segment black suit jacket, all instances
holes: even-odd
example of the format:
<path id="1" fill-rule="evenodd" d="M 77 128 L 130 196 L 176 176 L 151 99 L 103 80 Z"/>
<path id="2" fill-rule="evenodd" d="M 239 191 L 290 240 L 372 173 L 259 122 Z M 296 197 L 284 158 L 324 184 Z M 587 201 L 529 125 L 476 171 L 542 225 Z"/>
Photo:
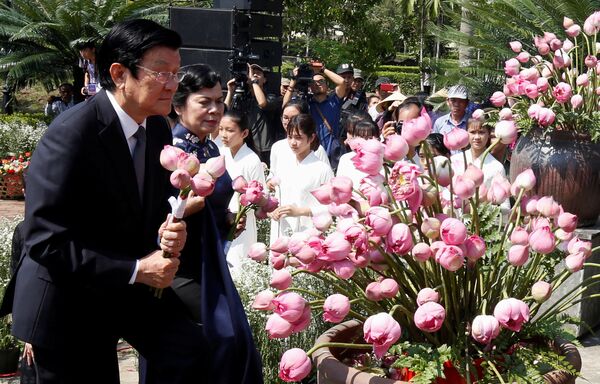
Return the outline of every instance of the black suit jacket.
<path id="1" fill-rule="evenodd" d="M 147 118 L 146 168 L 143 205 L 138 196 L 135 174 L 129 149 L 117 116 L 106 94 L 104 90 L 87 101 L 59 115 L 50 126 L 34 152 L 27 178 L 25 221 L 25 255 L 14 279 L 13 334 L 21 339 L 43 347 L 54 347 L 68 336 L 70 325 L 85 323 L 111 325 L 102 321 L 118 316 L 119 307 L 135 301 L 136 287 L 128 284 L 134 270 L 136 260 L 157 249 L 157 230 L 168 214 L 167 200 L 170 190 L 167 171 L 160 166 L 159 155 L 164 145 L 171 143 L 171 133 L 164 118 L 157 116 Z"/>

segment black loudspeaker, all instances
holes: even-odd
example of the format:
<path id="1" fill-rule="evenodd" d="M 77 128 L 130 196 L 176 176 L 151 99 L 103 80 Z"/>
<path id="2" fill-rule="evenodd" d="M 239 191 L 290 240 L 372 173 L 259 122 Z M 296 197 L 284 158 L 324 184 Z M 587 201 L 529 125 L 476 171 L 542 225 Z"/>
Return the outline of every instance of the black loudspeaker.
<path id="1" fill-rule="evenodd" d="M 213 0 L 214 8 L 234 9 L 233 8 L 242 10 L 259 11 L 275 13 L 283 13 L 283 0 Z"/>
<path id="2" fill-rule="evenodd" d="M 217 48 L 224 49 L 245 44 L 248 40 L 249 19 L 246 15 L 230 10 L 175 7 L 169 7 L 170 21 L 170 27 L 181 35 L 184 46 L 188 47 L 203 48 Z"/>
<path id="3" fill-rule="evenodd" d="M 227 81 L 232 77 L 229 71 L 229 58 L 232 54 L 234 50 L 205 49 L 199 48 L 180 48 L 181 62 L 181 67 L 202 63 L 211 66 L 216 72 L 220 74 L 223 88 L 225 89 Z M 279 72 L 266 72 L 265 75 L 267 82 L 266 88 L 268 93 L 279 94 L 279 90 L 281 75 Z M 282 59 L 280 55 L 278 59 Z"/>

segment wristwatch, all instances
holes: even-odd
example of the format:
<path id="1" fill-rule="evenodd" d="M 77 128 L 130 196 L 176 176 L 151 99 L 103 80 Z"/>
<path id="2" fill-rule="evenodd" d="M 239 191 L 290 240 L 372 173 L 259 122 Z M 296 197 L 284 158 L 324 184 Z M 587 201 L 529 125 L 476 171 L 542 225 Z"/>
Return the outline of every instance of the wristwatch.
<path id="1" fill-rule="evenodd" d="M 253 84 L 259 84 L 259 80 L 257 79 L 252 79 L 251 82 Z"/>

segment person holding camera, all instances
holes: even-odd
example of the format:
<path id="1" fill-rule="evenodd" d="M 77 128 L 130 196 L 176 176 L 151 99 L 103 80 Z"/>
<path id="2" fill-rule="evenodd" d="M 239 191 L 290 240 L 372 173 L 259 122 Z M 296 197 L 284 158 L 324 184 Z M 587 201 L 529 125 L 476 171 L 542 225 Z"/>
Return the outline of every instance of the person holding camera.
<path id="1" fill-rule="evenodd" d="M 249 92 L 252 97 L 247 100 L 241 112 L 247 115 L 250 129 L 256 151 L 261 161 L 268 165 L 270 160 L 270 151 L 272 146 L 278 139 L 283 138 L 283 130 L 280 119 L 281 111 L 281 99 L 274 95 L 265 93 L 265 70 L 257 64 L 248 64 L 248 76 Z M 227 84 L 228 91 L 225 101 L 224 101 L 228 108 L 232 108 L 233 100 L 236 89 L 236 79 L 231 79 Z"/>
<path id="2" fill-rule="evenodd" d="M 59 92 L 59 96 L 49 96 L 44 112 L 45 112 L 45 115 L 55 117 L 70 108 L 75 104 L 73 94 L 73 86 L 69 83 L 63 83 L 58 88 Z"/>
<path id="3" fill-rule="evenodd" d="M 100 90 L 100 86 L 98 77 L 98 73 L 96 65 L 96 47 L 94 41 L 88 41 L 78 47 L 80 56 L 83 60 L 82 67 L 85 71 L 84 76 L 84 85 L 81 90 L 81 94 L 85 96 L 86 98 L 95 95 Z"/>
<path id="4" fill-rule="evenodd" d="M 341 110 L 343 99 L 346 94 L 347 85 L 343 77 L 328 69 L 321 62 L 313 61 L 309 64 L 313 72 L 313 77 L 309 88 L 313 95 L 308 98 L 309 110 L 316 124 L 318 137 L 320 142 L 326 150 L 331 166 L 333 170 L 337 169 L 337 165 L 340 157 L 344 152 L 344 148 L 340 141 L 340 123 Z M 284 98 L 284 105 L 291 99 L 298 79 L 293 79 Z M 329 93 L 329 88 L 327 83 L 327 79 L 331 80 L 336 86 L 334 92 Z M 293 71 L 298 74 L 298 68 Z"/>

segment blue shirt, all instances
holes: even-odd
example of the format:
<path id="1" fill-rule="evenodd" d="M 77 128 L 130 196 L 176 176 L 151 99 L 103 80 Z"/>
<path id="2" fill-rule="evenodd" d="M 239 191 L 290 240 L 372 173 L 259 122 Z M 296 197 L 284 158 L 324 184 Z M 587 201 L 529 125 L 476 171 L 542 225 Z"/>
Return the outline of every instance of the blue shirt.
<path id="1" fill-rule="evenodd" d="M 448 133 L 455 127 L 457 127 L 466 130 L 467 128 L 467 123 L 471 113 L 465 112 L 465 114 L 458 124 L 455 124 L 452 120 L 449 113 L 440 117 L 435 120 L 433 127 L 433 133 L 439 133 L 444 135 Z"/>
<path id="2" fill-rule="evenodd" d="M 327 149 L 331 135 L 329 130 L 323 120 L 321 114 L 324 116 L 330 126 L 335 138 L 339 138 L 340 132 L 339 122 L 341 113 L 342 99 L 337 96 L 335 92 L 332 92 L 324 101 L 320 103 L 313 99 L 309 103 L 309 110 L 315 122 L 318 137 L 322 146 Z"/>

